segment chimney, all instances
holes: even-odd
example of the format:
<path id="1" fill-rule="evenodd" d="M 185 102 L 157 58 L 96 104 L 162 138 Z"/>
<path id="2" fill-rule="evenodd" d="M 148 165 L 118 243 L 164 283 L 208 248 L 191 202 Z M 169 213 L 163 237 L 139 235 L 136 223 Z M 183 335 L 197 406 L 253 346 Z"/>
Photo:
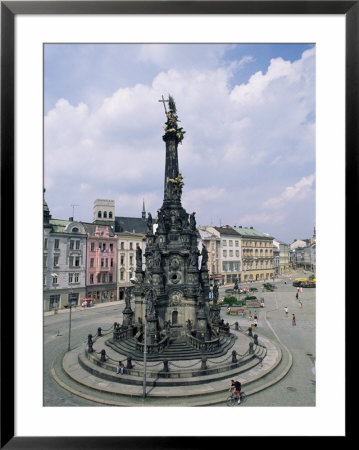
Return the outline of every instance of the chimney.
<path id="1" fill-rule="evenodd" d="M 74 218 L 73 217 L 69 217 L 69 221 L 72 222 L 74 221 Z"/>

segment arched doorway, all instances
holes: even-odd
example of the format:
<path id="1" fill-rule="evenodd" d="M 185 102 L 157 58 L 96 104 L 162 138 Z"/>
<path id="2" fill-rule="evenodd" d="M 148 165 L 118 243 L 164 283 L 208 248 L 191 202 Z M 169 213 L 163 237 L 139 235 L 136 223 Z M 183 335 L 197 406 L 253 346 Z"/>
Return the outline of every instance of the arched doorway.
<path id="1" fill-rule="evenodd" d="M 172 314 L 172 325 L 177 325 L 178 321 L 178 311 L 173 311 Z"/>

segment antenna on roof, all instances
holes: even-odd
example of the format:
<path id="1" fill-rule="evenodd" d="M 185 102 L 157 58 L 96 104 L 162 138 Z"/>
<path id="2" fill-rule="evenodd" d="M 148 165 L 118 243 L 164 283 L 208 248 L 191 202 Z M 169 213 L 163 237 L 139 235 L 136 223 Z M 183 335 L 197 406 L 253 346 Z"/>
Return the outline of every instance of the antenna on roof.
<path id="1" fill-rule="evenodd" d="M 75 214 L 74 216 L 74 210 L 76 206 L 80 206 L 77 204 L 71 204 L 70 206 L 72 207 L 73 213 L 72 217 L 74 218 Z"/>

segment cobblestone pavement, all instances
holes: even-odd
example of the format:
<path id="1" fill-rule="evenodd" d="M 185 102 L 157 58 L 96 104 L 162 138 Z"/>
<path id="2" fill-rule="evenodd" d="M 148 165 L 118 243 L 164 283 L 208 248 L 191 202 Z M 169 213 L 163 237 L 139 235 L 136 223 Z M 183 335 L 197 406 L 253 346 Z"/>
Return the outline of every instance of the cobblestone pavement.
<path id="1" fill-rule="evenodd" d="M 295 296 L 296 288 L 292 286 L 292 281 L 288 278 L 284 278 L 274 281 L 277 288 L 274 292 L 262 292 L 262 283 L 253 283 L 252 287 L 258 287 L 257 297 L 264 297 L 265 307 L 258 309 L 252 309 L 252 314 L 255 310 L 259 315 L 258 333 L 272 339 L 277 339 L 290 350 L 293 356 L 293 366 L 285 378 L 275 385 L 248 398 L 245 407 L 258 406 L 315 406 L 315 316 L 315 295 L 316 289 L 311 288 L 303 289 L 303 293 L 298 293 L 304 307 L 300 308 Z M 78 397 L 60 388 L 51 376 L 50 369 L 55 358 L 67 350 L 69 335 L 69 311 L 60 314 L 45 316 L 44 321 L 44 406 L 102 406 L 96 403 Z M 88 333 L 95 335 L 98 327 L 109 329 L 115 321 L 119 323 L 124 306 L 123 301 L 102 307 L 95 307 L 72 312 L 71 341 L 71 349 L 87 340 Z M 222 317 L 231 324 L 238 322 L 241 327 L 245 329 L 249 326 L 248 319 L 237 316 L 230 316 L 226 314 L 226 309 L 222 308 Z M 292 326 L 291 319 L 292 312 L 296 315 L 296 326 Z M 287 318 L 284 311 L 286 305 L 289 312 Z M 220 298 L 225 295 L 221 287 Z"/>

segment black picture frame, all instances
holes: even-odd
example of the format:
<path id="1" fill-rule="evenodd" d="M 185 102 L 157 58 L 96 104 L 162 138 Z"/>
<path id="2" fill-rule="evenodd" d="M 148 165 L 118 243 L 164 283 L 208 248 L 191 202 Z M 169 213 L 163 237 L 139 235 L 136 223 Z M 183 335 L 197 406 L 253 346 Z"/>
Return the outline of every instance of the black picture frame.
<path id="1" fill-rule="evenodd" d="M 324 15 L 333 14 L 345 15 L 346 25 L 346 176 L 345 180 L 346 198 L 345 236 L 355 236 L 354 221 L 349 219 L 349 214 L 357 202 L 358 188 L 358 163 L 359 135 L 358 131 L 359 89 L 359 1 L 236 1 L 150 1 L 1 1 L 1 217 L 6 217 L 6 221 L 0 221 L 1 233 L 1 271 L 0 275 L 1 289 L 1 439 L 1 448 L 12 449 L 79 449 L 146 448 L 150 449 L 167 448 L 197 448 L 219 445 L 218 441 L 227 442 L 225 437 L 165 437 L 161 436 L 155 437 L 35 437 L 15 436 L 14 347 L 14 303 L 15 297 L 14 250 L 15 246 L 14 237 L 14 193 L 14 78 L 15 74 L 14 65 L 14 26 L 15 16 L 19 14 L 192 14 L 320 14 Z M 349 251 L 346 251 L 346 286 L 350 276 Z M 82 431 L 86 434 L 86 426 Z"/>

